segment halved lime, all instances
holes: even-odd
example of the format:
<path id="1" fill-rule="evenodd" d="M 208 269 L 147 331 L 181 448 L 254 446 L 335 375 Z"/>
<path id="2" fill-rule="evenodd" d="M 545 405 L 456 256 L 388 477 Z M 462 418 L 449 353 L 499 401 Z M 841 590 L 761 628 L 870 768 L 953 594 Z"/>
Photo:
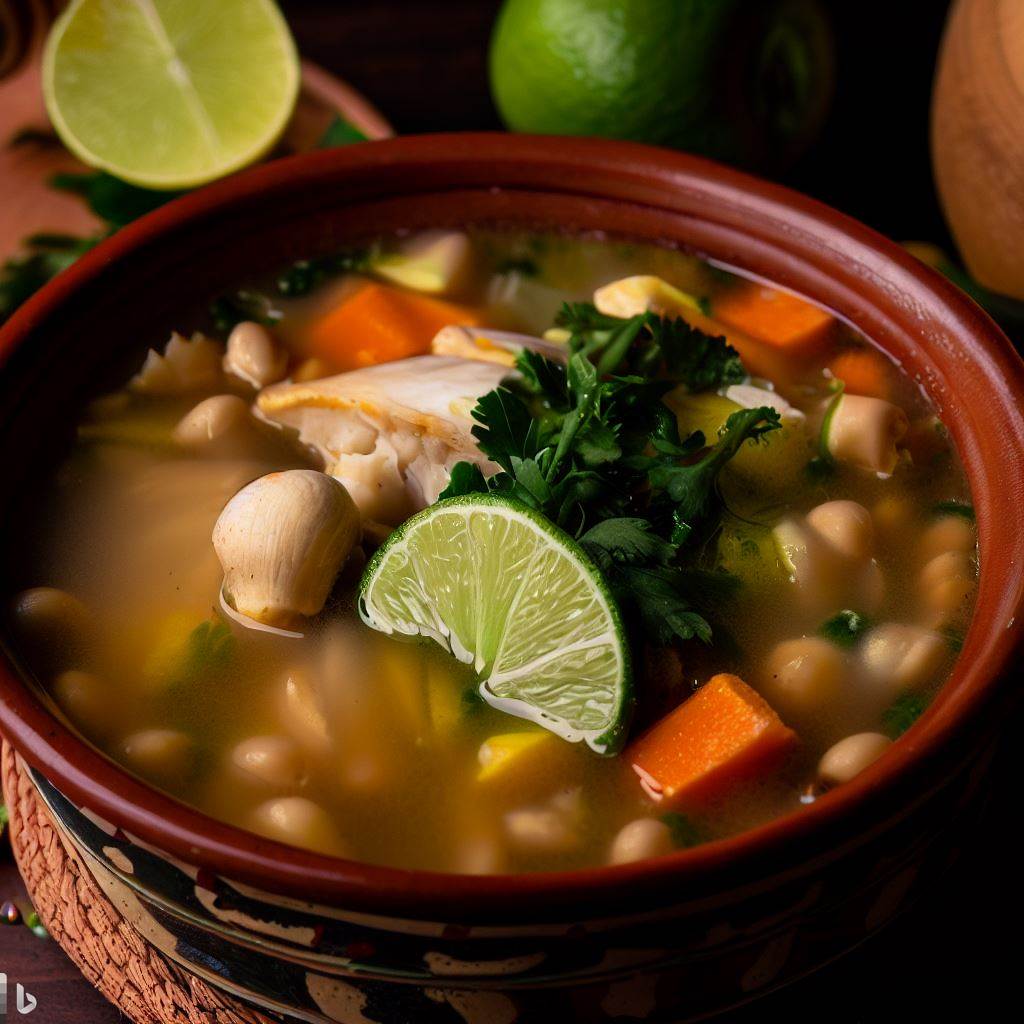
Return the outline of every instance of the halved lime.
<path id="1" fill-rule="evenodd" d="M 359 611 L 366 624 L 387 634 L 430 637 L 477 671 L 481 696 L 494 707 L 540 724 L 570 742 L 586 741 L 597 753 L 614 754 L 624 739 L 631 699 L 631 680 L 628 650 L 619 612 L 594 564 L 568 535 L 525 505 L 493 495 L 469 495 L 441 501 L 416 515 L 394 532 L 368 565 L 361 583 Z"/>
<path id="2" fill-rule="evenodd" d="M 260 158 L 273 146 L 290 118 L 299 87 L 300 73 L 295 45 L 280 11 L 271 0 L 74 0 L 54 24 L 46 44 L 43 63 L 43 88 L 49 115 L 64 144 L 83 161 L 135 184 L 159 190 L 193 187 L 232 172 Z"/>

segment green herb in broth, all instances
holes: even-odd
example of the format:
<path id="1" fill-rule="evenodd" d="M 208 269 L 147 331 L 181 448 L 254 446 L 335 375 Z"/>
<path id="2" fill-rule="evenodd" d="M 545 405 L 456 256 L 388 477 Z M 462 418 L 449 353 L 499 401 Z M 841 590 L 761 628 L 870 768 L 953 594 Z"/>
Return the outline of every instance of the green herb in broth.
<path id="1" fill-rule="evenodd" d="M 853 647 L 871 625 L 863 615 L 847 608 L 825 622 L 819 629 L 819 633 L 826 639 L 840 647 L 847 648 Z"/>
<path id="2" fill-rule="evenodd" d="M 308 461 L 278 438 L 271 452 L 258 434 L 231 452 L 124 444 L 111 434 L 80 441 L 70 468 L 55 477 L 46 517 L 33 525 L 31 564 L 19 575 L 24 587 L 47 582 L 86 603 L 95 621 L 87 644 L 55 644 L 54 674 L 42 676 L 60 702 L 82 694 L 60 678 L 65 669 L 95 677 L 102 714 L 90 719 L 88 700 L 67 716 L 115 759 L 216 817 L 302 845 L 385 864 L 453 871 L 536 871 L 608 863 L 619 833 L 640 819 L 673 829 L 678 814 L 687 822 L 683 844 L 729 835 L 795 809 L 814 787 L 819 759 L 839 740 L 864 732 L 901 733 L 938 690 L 970 619 L 974 525 L 943 502 L 969 508 L 970 495 L 955 453 L 916 384 L 890 368 L 888 401 L 905 410 L 923 447 L 883 479 L 836 457 L 813 483 L 805 475 L 830 392 L 830 347 L 781 359 L 768 398 L 788 413 L 758 441 L 742 439 L 728 459 L 717 432 L 735 412 L 754 432 L 770 423 L 721 393 L 740 384 L 734 352 L 709 329 L 704 342 L 683 327 L 688 309 L 645 316 L 630 345 L 610 345 L 634 329 L 585 312 L 578 322 L 592 356 L 572 369 L 524 354 L 514 381 L 475 426 L 490 429 L 506 485 L 575 534 L 630 616 L 640 672 L 637 736 L 722 671 L 738 673 L 801 738 L 801 746 L 787 762 L 695 807 L 651 802 L 640 789 L 628 755 L 603 760 L 547 734 L 510 764 L 504 784 L 481 776 L 483 751 L 534 727 L 480 702 L 469 670 L 430 646 L 409 645 L 365 630 L 352 611 L 359 559 L 341 575 L 333 598 L 297 639 L 230 628 L 235 651 L 165 673 L 194 685 L 159 685 L 142 671 L 170 612 L 183 618 L 177 653 L 217 603 L 222 575 L 209 545 L 213 522 L 232 493 L 257 476 Z M 485 325 L 541 333 L 564 303 L 584 303 L 617 278 L 654 274 L 690 295 L 706 317 L 738 279 L 681 252 L 581 238 L 471 230 L 472 272 L 453 298 Z M 270 330 L 301 367 L 307 327 L 375 274 L 370 266 L 332 267 L 330 255 L 319 273 L 299 270 L 297 294 L 281 295 L 274 275 L 244 284 L 282 316 Z M 836 555 L 808 525 L 816 510 L 839 501 L 866 509 L 874 536 L 866 554 Z M 187 771 L 153 775 L 128 759 L 124 744 L 146 730 L 171 730 L 186 736 Z M 706 423 L 692 424 L 662 404 L 664 381 L 628 378 L 665 373 L 677 340 L 685 386 L 714 407 Z M 131 409 L 173 424 L 205 396 L 247 392 L 238 382 L 220 378 L 186 394 L 133 397 Z M 817 573 L 804 578 L 781 562 L 773 531 L 788 516 L 806 533 Z M 274 831 L 271 815 L 286 812 L 292 797 L 309 801 L 322 828 Z M 483 492 L 491 467 L 462 461 L 450 473 L 453 492 Z M 928 651 L 927 673 L 907 678 L 892 637 Z M 945 599 L 922 572 L 936 555 L 961 574 Z M 963 525 L 946 547 L 925 547 L 927 530 L 953 518 Z M 846 609 L 860 613 L 858 624 L 843 616 L 841 648 L 817 632 Z M 361 251 L 399 253 L 415 238 L 369 239 Z M 843 589 L 872 565 L 877 590 L 863 595 Z M 267 779 L 250 759 L 273 750 L 280 774 Z M 834 350 L 864 342 L 842 324 L 834 326 Z M 594 366 L 607 353 L 607 374 Z M 371 522 L 367 537 L 386 532 Z M 784 433 L 800 443 L 778 445 Z"/>

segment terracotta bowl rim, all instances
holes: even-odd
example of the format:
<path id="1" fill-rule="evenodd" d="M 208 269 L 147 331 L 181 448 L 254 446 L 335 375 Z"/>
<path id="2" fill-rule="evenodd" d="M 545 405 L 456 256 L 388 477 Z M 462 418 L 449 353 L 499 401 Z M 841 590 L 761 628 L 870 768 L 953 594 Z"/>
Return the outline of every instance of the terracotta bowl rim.
<path id="1" fill-rule="evenodd" d="M 857 810 L 861 815 L 900 780 L 923 765 L 974 721 L 998 688 L 1022 638 L 1024 531 L 997 523 L 1005 509 L 977 507 L 982 549 L 997 529 L 999 555 L 1016 557 L 1015 569 L 1002 588 L 1000 607 L 1013 613 L 997 622 L 976 614 L 952 680 L 970 673 L 969 684 L 943 693 L 901 741 L 860 777 L 800 810 L 739 835 L 636 864 L 524 875 L 465 876 L 382 867 L 315 854 L 269 840 L 213 820 L 139 781 L 80 739 L 48 710 L 5 657 L 0 665 L 0 728 L 19 753 L 70 798 L 109 820 L 124 832 L 189 863 L 270 892 L 327 904 L 426 920 L 537 920 L 555 915 L 564 921 L 602 915 L 604 908 L 627 907 L 641 894 L 663 904 L 672 889 L 700 893 L 704 882 L 724 871 L 736 881 L 759 879 L 759 863 L 800 862 L 799 841 L 839 828 Z M 0 365 L 69 301 L 115 264 L 129 260 L 134 252 L 184 228 L 198 230 L 222 208 L 313 182 L 342 184 L 347 174 L 373 172 L 398 180 L 427 165 L 441 174 L 473 166 L 478 187 L 491 176 L 512 193 L 536 173 L 551 180 L 535 189 L 630 203 L 607 184 L 610 180 L 648 183 L 668 195 L 679 189 L 706 197 L 712 220 L 720 206 L 764 212 L 821 240 L 825 263 L 856 255 L 890 271 L 924 308 L 941 309 L 944 324 L 996 390 L 993 399 L 1000 427 L 1019 452 L 1024 450 L 1024 364 L 1001 332 L 971 300 L 896 244 L 849 217 L 797 192 L 686 154 L 636 144 L 590 139 L 481 133 L 456 133 L 388 139 L 273 161 L 178 199 L 123 229 L 91 251 L 33 297 L 0 330 Z M 1024 465 L 1013 459 L 1003 468 L 1007 490 L 1024 495 Z M 879 283 L 863 285 L 877 304 Z"/>

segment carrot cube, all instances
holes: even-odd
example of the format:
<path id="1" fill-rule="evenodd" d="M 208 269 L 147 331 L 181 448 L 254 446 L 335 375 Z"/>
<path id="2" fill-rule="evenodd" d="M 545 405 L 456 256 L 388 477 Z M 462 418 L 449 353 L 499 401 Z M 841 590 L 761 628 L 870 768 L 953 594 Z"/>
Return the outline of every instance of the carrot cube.
<path id="1" fill-rule="evenodd" d="M 810 353 L 820 348 L 828 339 L 835 321 L 832 315 L 818 307 L 789 293 L 773 289 L 754 281 L 742 281 L 730 287 L 714 297 L 712 312 L 714 318 L 727 326 L 743 332 L 753 338 L 785 350 L 795 356 Z"/>
<path id="2" fill-rule="evenodd" d="M 308 346 L 310 354 L 327 360 L 339 370 L 348 370 L 428 353 L 432 339 L 441 328 L 450 324 L 480 325 L 478 312 L 466 307 L 370 281 L 361 287 L 343 302 L 313 324 L 309 331 Z"/>
<path id="3" fill-rule="evenodd" d="M 730 674 L 719 674 L 632 744 L 625 754 L 645 791 L 652 799 L 676 806 L 697 804 L 716 798 L 737 783 L 772 769 L 796 746 L 797 738 L 762 697 L 738 677 Z"/>
<path id="4" fill-rule="evenodd" d="M 865 348 L 846 349 L 829 362 L 829 369 L 835 377 L 844 382 L 846 391 L 851 394 L 868 396 L 889 400 L 892 396 L 892 369 L 883 356 L 873 349 Z"/>

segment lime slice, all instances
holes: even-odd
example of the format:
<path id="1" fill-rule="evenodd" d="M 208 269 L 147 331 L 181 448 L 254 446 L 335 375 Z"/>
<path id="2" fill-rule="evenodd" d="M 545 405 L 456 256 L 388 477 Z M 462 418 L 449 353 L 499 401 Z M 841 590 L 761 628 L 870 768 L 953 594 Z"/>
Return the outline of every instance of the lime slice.
<path id="1" fill-rule="evenodd" d="M 260 158 L 273 146 L 291 116 L 301 76 L 294 43 L 282 15 L 271 0 L 74 0 L 54 24 L 46 44 L 43 65 L 43 88 L 49 115 L 64 144 L 82 160 L 131 183 L 159 190 L 193 187 L 232 172 Z"/>
<path id="2" fill-rule="evenodd" d="M 585 741 L 598 753 L 614 754 L 624 739 L 631 697 L 629 656 L 619 613 L 599 573 L 578 545 L 550 522 L 519 503 L 491 495 L 471 495 L 444 500 L 419 513 L 392 534 L 367 567 L 361 585 L 359 608 L 363 620 L 373 628 L 389 634 L 430 637 L 477 671 L 481 697 L 498 709 L 535 722 L 571 742 Z"/>

